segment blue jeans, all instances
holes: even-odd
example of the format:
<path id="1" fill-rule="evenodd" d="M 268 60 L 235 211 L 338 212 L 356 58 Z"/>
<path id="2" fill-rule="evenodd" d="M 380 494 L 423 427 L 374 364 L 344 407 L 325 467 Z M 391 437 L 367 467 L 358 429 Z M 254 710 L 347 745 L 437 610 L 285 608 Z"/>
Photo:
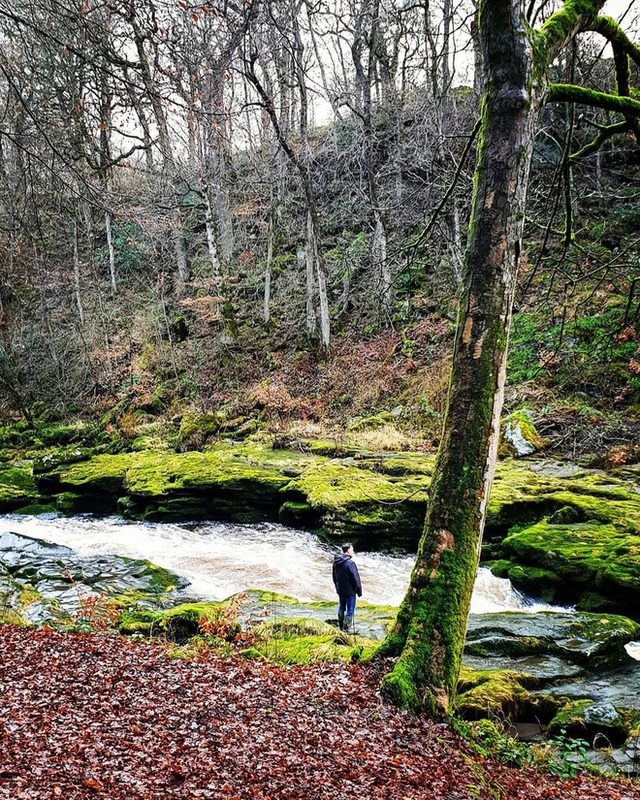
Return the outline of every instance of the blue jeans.
<path id="1" fill-rule="evenodd" d="M 347 616 L 353 616 L 355 611 L 356 603 L 356 595 L 345 595 L 339 594 L 339 605 L 338 614 L 344 614 Z"/>

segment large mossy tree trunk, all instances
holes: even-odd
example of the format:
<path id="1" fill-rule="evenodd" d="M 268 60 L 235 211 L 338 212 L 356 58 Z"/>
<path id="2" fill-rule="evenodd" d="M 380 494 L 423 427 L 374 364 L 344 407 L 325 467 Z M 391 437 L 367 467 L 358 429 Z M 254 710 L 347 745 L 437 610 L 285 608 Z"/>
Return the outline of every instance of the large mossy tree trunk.
<path id="1" fill-rule="evenodd" d="M 600 4 L 569 0 L 552 27 L 533 32 L 525 22 L 524 0 L 480 0 L 478 23 L 483 57 L 484 91 L 472 206 L 464 268 L 464 284 L 459 313 L 448 404 L 423 533 L 409 587 L 394 627 L 378 653 L 399 657 L 392 671 L 383 679 L 382 693 L 399 706 L 440 716 L 448 715 L 457 683 L 488 498 L 496 462 L 511 312 L 520 258 L 527 186 L 539 107 L 544 97 L 546 67 L 557 48 L 579 29 L 584 11 L 593 13 Z"/>

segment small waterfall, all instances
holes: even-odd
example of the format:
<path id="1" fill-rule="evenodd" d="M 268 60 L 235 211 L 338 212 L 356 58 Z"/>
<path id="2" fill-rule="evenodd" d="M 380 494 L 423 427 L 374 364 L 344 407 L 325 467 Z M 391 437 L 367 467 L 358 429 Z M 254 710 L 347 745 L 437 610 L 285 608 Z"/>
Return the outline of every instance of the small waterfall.
<path id="1" fill-rule="evenodd" d="M 47 515 L 37 517 L 10 515 L 0 517 L 0 532 L 9 531 L 67 546 L 82 555 L 112 554 L 149 560 L 190 580 L 189 596 L 217 601 L 249 588 L 257 588 L 293 596 L 303 602 L 336 600 L 330 571 L 335 550 L 311 533 L 269 523 L 246 525 L 213 522 L 180 524 L 134 522 L 115 517 L 100 518 L 88 516 L 62 517 Z M 413 556 L 372 553 L 356 553 L 355 559 L 361 575 L 364 589 L 363 600 L 378 605 L 399 606 L 406 590 L 414 561 Z M 509 581 L 494 577 L 488 569 L 480 568 L 476 582 L 471 607 L 472 613 L 489 613 L 508 610 L 532 611 L 549 610 L 548 606 L 534 605 L 513 589 Z"/>

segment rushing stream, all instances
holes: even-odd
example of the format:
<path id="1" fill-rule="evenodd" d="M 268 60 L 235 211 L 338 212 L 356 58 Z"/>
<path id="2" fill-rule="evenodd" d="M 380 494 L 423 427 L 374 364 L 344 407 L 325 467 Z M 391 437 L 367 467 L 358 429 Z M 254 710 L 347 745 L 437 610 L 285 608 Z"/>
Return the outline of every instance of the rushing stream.
<path id="1" fill-rule="evenodd" d="M 302 601 L 336 600 L 331 577 L 331 565 L 335 550 L 321 541 L 313 533 L 288 528 L 277 524 L 240 525 L 225 523 L 174 524 L 131 522 L 118 518 L 32 516 L 0 516 L 0 533 L 10 531 L 70 547 L 81 555 L 98 555 L 111 554 L 146 559 L 190 580 L 188 595 L 202 599 L 219 600 L 249 588 L 258 588 L 292 596 Z M 363 599 L 374 604 L 399 605 L 407 587 L 414 557 L 357 552 L 355 558 L 361 575 L 364 589 Z M 549 607 L 529 603 L 505 580 L 496 578 L 485 568 L 479 570 L 472 601 L 472 613 L 486 613 L 508 610 L 538 611 Z"/>

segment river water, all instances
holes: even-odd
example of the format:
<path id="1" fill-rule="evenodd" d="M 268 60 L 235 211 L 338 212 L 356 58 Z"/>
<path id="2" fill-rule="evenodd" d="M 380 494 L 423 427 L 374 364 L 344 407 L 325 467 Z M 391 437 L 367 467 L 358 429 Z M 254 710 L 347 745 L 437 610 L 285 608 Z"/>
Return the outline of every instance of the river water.
<path id="1" fill-rule="evenodd" d="M 68 517 L 0 515 L 0 533 L 9 531 L 70 547 L 81 555 L 113 554 L 135 558 L 144 558 L 190 580 L 188 595 L 202 599 L 220 600 L 247 589 L 262 589 L 292 596 L 303 602 L 337 599 L 331 577 L 332 559 L 337 550 L 318 539 L 314 534 L 271 523 L 244 525 L 225 523 L 203 523 L 181 524 L 132 522 L 115 516 L 104 518 L 85 516 Z M 355 558 L 363 583 L 363 599 L 373 604 L 399 605 L 407 588 L 413 563 L 413 556 L 357 552 Z M 472 613 L 488 613 L 507 610 L 537 611 L 550 610 L 548 606 L 530 603 L 513 589 L 509 581 L 493 577 L 488 569 L 480 568 L 472 599 Z"/>

